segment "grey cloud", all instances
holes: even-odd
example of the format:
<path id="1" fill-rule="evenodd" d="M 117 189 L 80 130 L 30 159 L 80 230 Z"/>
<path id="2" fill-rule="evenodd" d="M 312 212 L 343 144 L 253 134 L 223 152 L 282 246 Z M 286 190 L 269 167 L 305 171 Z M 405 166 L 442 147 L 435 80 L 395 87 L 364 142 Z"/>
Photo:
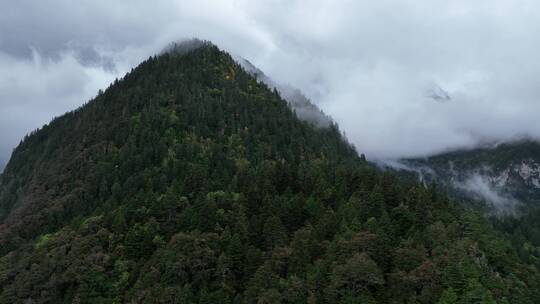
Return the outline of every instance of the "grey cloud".
<path id="1" fill-rule="evenodd" d="M 113 75 L 107 72 L 102 67 L 87 67 L 83 65 L 70 53 L 61 54 L 57 60 L 43 58 L 35 52 L 30 60 L 17 60 L 10 56 L 0 53 L 0 131 L 0 169 L 4 165 L 12 150 L 25 134 L 48 122 L 54 117 L 79 106 L 96 94 L 97 90 L 105 86 L 114 79 Z"/>
<path id="2" fill-rule="evenodd" d="M 0 137 L 0 155 L 6 155 L 24 134 L 62 113 L 85 102 L 112 79 L 120 76 L 146 57 L 156 53 L 172 41 L 193 37 L 210 40 L 223 48 L 248 59 L 274 80 L 297 87 L 338 123 L 358 149 L 372 159 L 422 156 L 449 149 L 474 146 L 480 142 L 511 139 L 524 134 L 540 139 L 540 85 L 540 61 L 537 54 L 540 47 L 540 5 L 533 1 L 445 1 L 441 0 L 409 1 L 246 1 L 123 1 L 85 0 L 74 2 L 66 0 L 47 1 L 29 0 L 25 1 L 3 1 L 0 17 L 0 127 L 3 131 Z M 437 85 L 452 98 L 447 102 L 433 102 L 425 93 Z"/>

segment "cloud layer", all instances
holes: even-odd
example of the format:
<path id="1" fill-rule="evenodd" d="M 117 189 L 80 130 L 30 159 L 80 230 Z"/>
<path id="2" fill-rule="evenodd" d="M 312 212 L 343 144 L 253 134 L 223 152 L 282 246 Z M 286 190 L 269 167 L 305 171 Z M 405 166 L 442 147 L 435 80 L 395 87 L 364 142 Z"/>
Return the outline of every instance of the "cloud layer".
<path id="1" fill-rule="evenodd" d="M 337 121 L 353 143 L 371 158 L 394 158 L 426 155 L 453 148 L 468 147 L 486 141 L 507 140 L 522 134 L 540 138 L 540 85 L 540 59 L 538 52 L 540 45 L 540 5 L 533 1 L 452 1 L 434 0 L 412 1 L 250 1 L 244 0 L 152 1 L 49 1 L 29 0 L 25 1 L 4 1 L 0 17 L 0 165 L 5 162 L 10 152 L 24 134 L 47 122 L 54 116 L 81 105 L 113 79 L 121 76 L 144 58 L 157 52 L 171 41 L 192 37 L 211 40 L 223 48 L 248 59 L 274 79 L 297 87 Z"/>

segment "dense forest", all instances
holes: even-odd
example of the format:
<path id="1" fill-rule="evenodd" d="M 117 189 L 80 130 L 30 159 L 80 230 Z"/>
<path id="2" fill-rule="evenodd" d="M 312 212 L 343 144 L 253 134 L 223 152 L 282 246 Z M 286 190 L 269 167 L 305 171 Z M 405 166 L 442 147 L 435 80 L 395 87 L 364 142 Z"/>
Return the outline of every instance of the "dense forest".
<path id="1" fill-rule="evenodd" d="M 279 94 L 244 71 L 230 56 L 208 42 L 201 47 L 182 52 L 168 52 L 150 58 L 79 109 L 64 115 L 26 137 L 14 152 L 0 180 L 0 303 L 441 303 L 540 303 L 540 276 L 537 264 L 521 257 L 513 246 L 480 214 L 448 199 L 437 188 L 401 182 L 393 174 L 381 172 L 368 163 L 344 138 L 336 125 L 321 128 L 299 119 Z"/>

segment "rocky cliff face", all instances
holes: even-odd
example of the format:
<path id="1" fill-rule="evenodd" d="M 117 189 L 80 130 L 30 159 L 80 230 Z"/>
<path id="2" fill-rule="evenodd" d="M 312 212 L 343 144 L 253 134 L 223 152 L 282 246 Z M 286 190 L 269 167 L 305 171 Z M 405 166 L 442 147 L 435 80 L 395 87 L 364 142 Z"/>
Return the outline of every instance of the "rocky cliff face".
<path id="1" fill-rule="evenodd" d="M 530 189 L 540 189 L 540 164 L 533 159 L 524 159 L 512 164 L 511 164 L 503 170 L 499 172 L 493 172 L 490 176 L 490 180 L 493 184 L 495 186 L 499 188 L 520 187 L 526 187 Z"/>

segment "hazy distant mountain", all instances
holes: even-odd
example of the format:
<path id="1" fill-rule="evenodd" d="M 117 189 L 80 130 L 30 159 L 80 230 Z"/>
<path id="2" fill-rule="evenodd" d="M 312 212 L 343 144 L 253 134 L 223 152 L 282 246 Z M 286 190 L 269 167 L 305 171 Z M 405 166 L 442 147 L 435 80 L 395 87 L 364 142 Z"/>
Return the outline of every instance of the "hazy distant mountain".
<path id="1" fill-rule="evenodd" d="M 523 140 L 514 142 L 505 143 L 467 150 L 460 150 L 441 154 L 421 159 L 409 159 L 400 161 L 404 169 L 416 171 L 420 179 L 427 183 L 435 181 L 465 195 L 469 195 L 473 198 L 484 199 L 488 201 L 492 200 L 496 204 L 511 204 L 517 201 L 535 201 L 540 200 L 540 143 L 530 140 Z"/>

